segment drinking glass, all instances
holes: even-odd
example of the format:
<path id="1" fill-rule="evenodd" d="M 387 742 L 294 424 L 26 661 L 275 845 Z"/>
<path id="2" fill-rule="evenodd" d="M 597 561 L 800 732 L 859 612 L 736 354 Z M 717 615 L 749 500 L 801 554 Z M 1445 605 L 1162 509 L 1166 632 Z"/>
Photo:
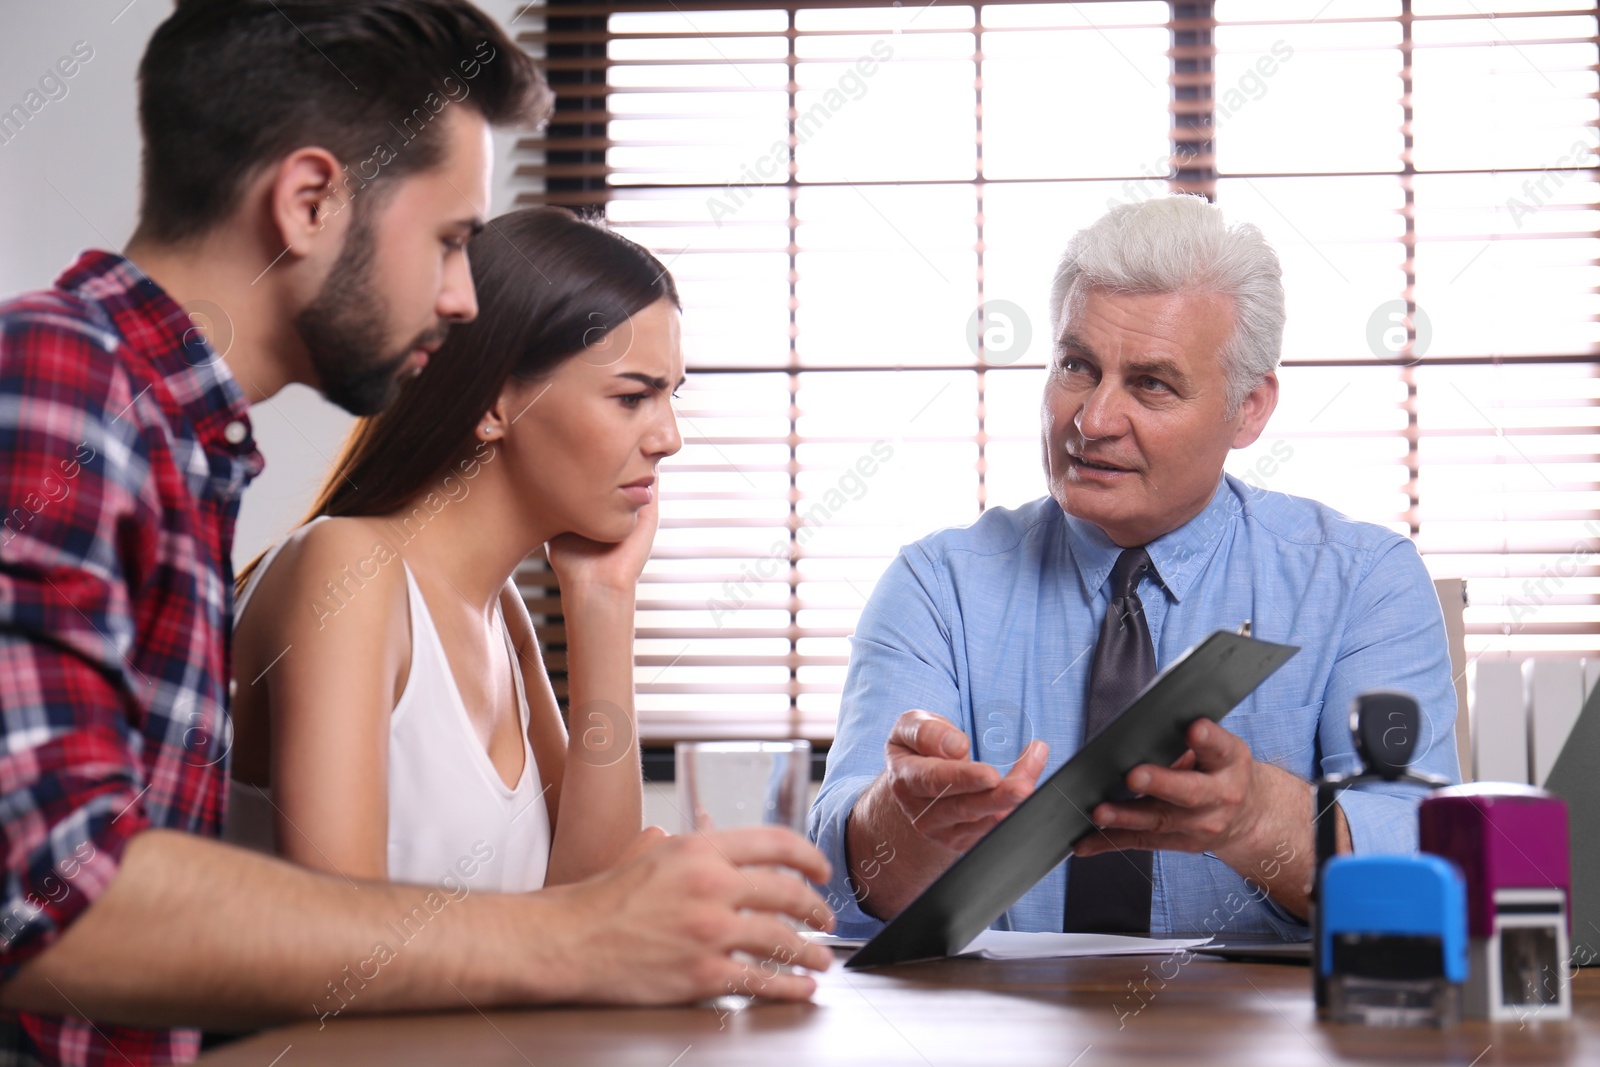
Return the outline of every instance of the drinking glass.
<path id="1" fill-rule="evenodd" d="M 675 748 L 676 795 L 682 833 L 763 825 L 783 825 L 803 835 L 808 804 L 811 757 L 811 745 L 805 740 L 731 741 L 679 742 Z"/>

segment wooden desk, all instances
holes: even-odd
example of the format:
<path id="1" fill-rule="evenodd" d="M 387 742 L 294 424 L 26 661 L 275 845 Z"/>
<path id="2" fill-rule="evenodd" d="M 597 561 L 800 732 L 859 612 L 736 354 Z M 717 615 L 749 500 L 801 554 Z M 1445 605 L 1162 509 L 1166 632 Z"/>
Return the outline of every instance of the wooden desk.
<path id="1" fill-rule="evenodd" d="M 321 1065 L 604 1065 L 608 1067 L 676 1067 L 821 1064 L 994 1065 L 1213 1064 L 1323 1067 L 1337 1063 L 1458 1065 L 1600 1063 L 1600 970 L 1585 970 L 1574 982 L 1574 1017 L 1570 1022 L 1466 1023 L 1449 1030 L 1399 1030 L 1318 1024 L 1310 996 L 1307 967 L 1223 962 L 1200 956 L 1181 966 L 1163 956 L 1010 962 L 950 960 L 867 973 L 832 970 L 821 976 L 814 1003 L 756 1004 L 728 1016 L 710 1008 L 642 1009 L 556 1009 L 478 1012 L 464 1003 L 461 1012 L 397 1017 L 331 1019 L 321 1032 L 314 1022 L 264 1032 L 216 1051 L 201 1063 L 277 1067 Z M 1150 978 L 1142 1009 L 1128 987 Z"/>

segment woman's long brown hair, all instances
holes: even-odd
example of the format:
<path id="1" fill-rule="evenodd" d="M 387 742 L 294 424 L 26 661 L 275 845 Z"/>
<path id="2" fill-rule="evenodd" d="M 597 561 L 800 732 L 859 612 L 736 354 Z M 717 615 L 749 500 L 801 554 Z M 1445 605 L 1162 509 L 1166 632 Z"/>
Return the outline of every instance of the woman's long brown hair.
<path id="1" fill-rule="evenodd" d="M 561 208 L 541 207 L 513 211 L 492 220 L 467 249 L 480 312 L 472 322 L 455 326 L 419 376 L 405 385 L 394 404 L 379 415 L 357 419 L 307 515 L 297 527 L 321 516 L 364 516 L 394 513 L 475 448 L 477 421 L 491 408 L 508 380 L 531 381 L 544 377 L 637 312 L 664 298 L 680 305 L 674 282 L 664 266 L 644 248 L 606 229 L 602 220 L 580 218 Z M 241 592 L 260 563 L 263 552 L 238 572 L 236 587 Z"/>

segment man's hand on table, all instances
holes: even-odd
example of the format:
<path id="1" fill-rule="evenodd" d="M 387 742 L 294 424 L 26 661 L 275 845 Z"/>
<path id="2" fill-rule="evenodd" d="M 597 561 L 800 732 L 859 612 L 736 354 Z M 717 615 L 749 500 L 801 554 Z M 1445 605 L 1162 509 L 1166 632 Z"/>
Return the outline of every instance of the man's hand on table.
<path id="1" fill-rule="evenodd" d="M 1312 822 L 1313 786 L 1289 772 L 1254 759 L 1246 741 L 1203 717 L 1190 726 L 1187 737 L 1191 749 L 1169 769 L 1147 764 L 1131 769 L 1124 784 L 1141 797 L 1127 802 L 1098 804 L 1090 816 L 1101 830 L 1078 842 L 1073 854 L 1088 856 L 1121 849 L 1209 852 L 1267 891 L 1288 911 L 1304 917 L 1313 858 Z M 1342 813 L 1335 807 L 1341 852 L 1350 850 L 1349 830 Z"/>
<path id="2" fill-rule="evenodd" d="M 782 827 L 756 827 L 670 837 L 646 830 L 621 864 L 583 883 L 544 891 L 570 904 L 575 964 L 590 980 L 574 990 L 571 999 L 584 1002 L 670 1004 L 730 994 L 804 1000 L 816 989 L 812 977 L 786 972 L 789 966 L 825 971 L 833 961 L 831 949 L 808 941 L 781 916 L 790 916 L 820 930 L 832 930 L 833 916 L 820 896 L 794 871 L 819 884 L 830 876 L 825 857 L 801 837 Z M 735 951 L 754 957 L 749 963 L 732 958 Z"/>

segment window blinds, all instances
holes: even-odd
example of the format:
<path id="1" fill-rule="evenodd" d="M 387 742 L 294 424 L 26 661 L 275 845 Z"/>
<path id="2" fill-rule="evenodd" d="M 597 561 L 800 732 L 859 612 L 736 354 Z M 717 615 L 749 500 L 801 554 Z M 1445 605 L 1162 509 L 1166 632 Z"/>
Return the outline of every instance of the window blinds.
<path id="1" fill-rule="evenodd" d="M 1592 4 L 1390 0 L 926 4 L 662 2 L 531 5 L 512 26 L 553 80 L 559 106 L 550 128 L 517 144 L 518 201 L 603 209 L 615 228 L 654 250 L 680 282 L 690 377 L 679 406 L 685 449 L 662 467 L 662 528 L 640 591 L 636 673 L 645 741 L 728 735 L 830 737 L 856 616 L 901 543 L 1043 495 L 1037 415 L 1049 340 L 1048 281 L 1068 236 L 1117 201 L 1197 191 L 1265 230 L 1283 260 L 1289 308 L 1280 406 L 1260 443 L 1231 457 L 1229 471 L 1267 488 L 1306 495 L 1413 536 L 1434 575 L 1469 579 L 1468 642 L 1472 656 L 1591 650 L 1600 642 L 1600 456 L 1597 452 L 1597 26 Z M 531 563 L 522 575 L 559 679 L 563 635 L 551 585 Z"/>

